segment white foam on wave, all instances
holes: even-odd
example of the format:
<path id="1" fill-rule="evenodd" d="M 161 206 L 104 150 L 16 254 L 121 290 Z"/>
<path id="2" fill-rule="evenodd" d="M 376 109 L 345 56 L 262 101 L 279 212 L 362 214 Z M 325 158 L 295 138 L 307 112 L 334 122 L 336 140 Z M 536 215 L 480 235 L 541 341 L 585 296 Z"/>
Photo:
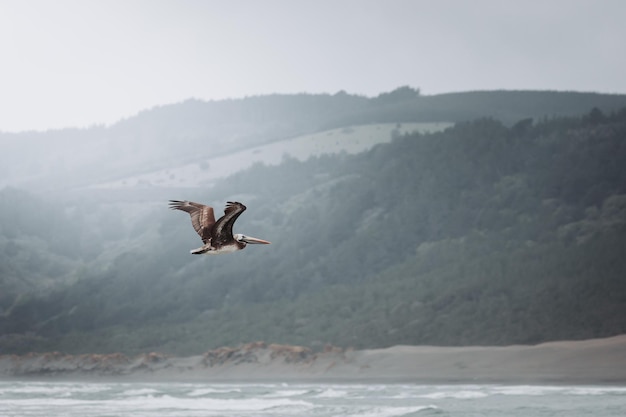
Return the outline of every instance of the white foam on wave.
<path id="1" fill-rule="evenodd" d="M 17 398 L 2 400 L 0 401 L 0 405 L 4 406 L 13 407 L 39 409 L 46 409 L 50 411 L 57 408 L 61 409 L 66 407 L 87 406 L 95 406 L 103 403 L 102 401 L 92 400 L 85 400 L 62 397 L 49 397 L 45 398 Z"/>
<path id="2" fill-rule="evenodd" d="M 483 391 L 475 390 L 459 390 L 457 391 L 438 391 L 430 393 L 418 395 L 419 398 L 436 399 L 446 399 L 450 398 L 457 399 L 470 399 L 483 398 L 488 396 L 489 394 Z"/>
<path id="3" fill-rule="evenodd" d="M 69 396 L 75 393 L 93 393 L 105 391 L 109 389 L 107 386 L 98 384 L 85 384 L 63 383 L 47 383 L 22 383 L 4 384 L 0 385 L 0 394 L 21 394 L 65 396 Z"/>
<path id="4" fill-rule="evenodd" d="M 406 390 L 395 394 L 391 394 L 387 397 L 386 398 L 397 400 L 416 398 L 427 398 L 429 397 L 424 397 L 421 395 L 415 394 L 417 393 L 413 390 Z M 361 398 L 365 398 L 367 397 L 363 397 Z"/>
<path id="5" fill-rule="evenodd" d="M 155 389 L 149 388 L 143 388 L 139 389 L 134 389 L 126 390 L 119 395 L 124 396 L 133 396 L 150 395 L 157 394 L 161 391 Z"/>
<path id="6" fill-rule="evenodd" d="M 320 392 L 320 393 L 316 395 L 316 397 L 321 398 L 340 398 L 348 396 L 348 392 L 343 390 L 337 390 L 333 388 L 329 388 Z"/>
<path id="7" fill-rule="evenodd" d="M 314 404 L 304 401 L 297 401 L 286 399 L 225 399 L 203 398 L 180 398 L 164 395 L 159 397 L 149 396 L 126 398 L 115 400 L 84 400 L 64 398 L 40 398 L 0 400 L 0 410 L 19 410 L 19 414 L 11 415 L 47 416 L 60 415 L 76 417 L 114 415 L 119 416 L 150 417 L 164 414 L 173 417 L 240 415 L 273 415 L 277 412 L 287 415 L 298 415 L 314 408 Z"/>
<path id="8" fill-rule="evenodd" d="M 626 387 L 594 386 L 527 386 L 511 386 L 497 387 L 493 389 L 494 393 L 505 395 L 534 396 L 552 395 L 557 394 L 566 395 L 587 396 L 610 395 L 626 395 Z"/>
<path id="9" fill-rule="evenodd" d="M 241 412 L 250 411 L 261 411 L 279 407 L 303 407 L 310 408 L 314 406 L 310 402 L 280 398 L 274 399 L 258 398 L 236 399 L 224 399 L 203 397 L 189 398 L 180 398 L 166 395 L 155 397 L 149 396 L 130 398 L 122 400 L 116 405 L 123 409 L 148 410 L 154 411 L 161 410 L 203 410 L 207 412 L 214 411 L 237 411 Z"/>
<path id="10" fill-rule="evenodd" d="M 237 393 L 241 393 L 241 389 L 237 388 L 213 388 L 207 387 L 209 388 L 198 388 L 193 390 L 186 395 L 192 397 L 196 397 L 209 395 L 214 394 L 224 394 Z"/>
<path id="11" fill-rule="evenodd" d="M 425 405 L 427 406 L 405 407 L 380 407 L 371 409 L 363 413 L 358 414 L 359 417 L 397 417 L 406 416 L 406 417 L 415 415 L 427 410 L 436 410 L 440 408 L 434 405 Z"/>
<path id="12" fill-rule="evenodd" d="M 586 396 L 613 395 L 626 395 L 626 387 L 600 386 L 556 386 L 534 385 L 487 385 L 483 386 L 476 386 L 471 389 L 484 393 L 486 397 L 492 395 L 517 396 L 544 396 L 563 395 Z"/>
<path id="13" fill-rule="evenodd" d="M 557 393 L 563 391 L 564 387 L 552 386 L 516 385 L 518 386 L 500 386 L 492 387 L 491 390 L 494 394 L 508 395 L 519 396 L 540 396 Z"/>
<path id="14" fill-rule="evenodd" d="M 601 386 L 593 387 L 570 387 L 567 393 L 574 395 L 588 395 L 592 396 L 605 395 L 626 395 L 626 387 L 599 387 Z"/>
<path id="15" fill-rule="evenodd" d="M 300 396 L 304 395 L 312 391 L 308 390 L 302 389 L 301 390 L 295 389 L 292 390 L 279 390 L 275 392 L 269 393 L 264 396 L 266 398 L 287 397 Z"/>

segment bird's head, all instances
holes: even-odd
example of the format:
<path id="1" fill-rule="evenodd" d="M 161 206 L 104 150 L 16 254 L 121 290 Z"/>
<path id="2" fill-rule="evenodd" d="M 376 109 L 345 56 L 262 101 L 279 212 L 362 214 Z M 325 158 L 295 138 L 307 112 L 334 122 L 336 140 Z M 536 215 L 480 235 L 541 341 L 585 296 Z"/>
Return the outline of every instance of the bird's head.
<path id="1" fill-rule="evenodd" d="M 238 242 L 241 242 L 245 244 L 270 244 L 271 242 L 261 239 L 256 238 L 241 234 L 235 234 L 234 237 Z"/>

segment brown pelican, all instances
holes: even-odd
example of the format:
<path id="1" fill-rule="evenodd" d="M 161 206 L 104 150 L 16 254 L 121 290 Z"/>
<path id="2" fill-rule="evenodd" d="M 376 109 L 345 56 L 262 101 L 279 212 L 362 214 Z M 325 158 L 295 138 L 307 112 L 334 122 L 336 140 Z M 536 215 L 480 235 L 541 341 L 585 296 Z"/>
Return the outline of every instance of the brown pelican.
<path id="1" fill-rule="evenodd" d="M 268 241 L 240 234 L 233 234 L 233 225 L 238 217 L 246 210 L 246 206 L 238 202 L 227 202 L 223 216 L 216 221 L 213 208 L 209 206 L 198 203 L 187 201 L 170 200 L 170 208 L 184 211 L 190 214 L 192 224 L 195 230 L 200 236 L 204 244 L 202 247 L 189 251 L 193 254 L 221 254 L 228 253 L 243 249 L 249 244 L 271 244 Z"/>

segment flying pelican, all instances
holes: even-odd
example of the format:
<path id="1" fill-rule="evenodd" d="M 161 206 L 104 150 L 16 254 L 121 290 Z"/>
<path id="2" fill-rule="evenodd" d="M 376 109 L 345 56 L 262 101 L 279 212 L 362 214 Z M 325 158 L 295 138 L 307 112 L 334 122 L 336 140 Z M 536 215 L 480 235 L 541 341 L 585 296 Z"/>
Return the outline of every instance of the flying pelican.
<path id="1" fill-rule="evenodd" d="M 216 221 L 213 208 L 209 206 L 189 201 L 170 200 L 170 208 L 184 211 L 190 214 L 192 224 L 195 230 L 200 236 L 204 244 L 202 247 L 190 251 L 191 254 L 221 254 L 234 252 L 245 248 L 247 244 L 271 244 L 268 241 L 240 234 L 233 234 L 233 225 L 238 217 L 246 210 L 246 206 L 238 202 L 227 202 L 223 216 Z"/>

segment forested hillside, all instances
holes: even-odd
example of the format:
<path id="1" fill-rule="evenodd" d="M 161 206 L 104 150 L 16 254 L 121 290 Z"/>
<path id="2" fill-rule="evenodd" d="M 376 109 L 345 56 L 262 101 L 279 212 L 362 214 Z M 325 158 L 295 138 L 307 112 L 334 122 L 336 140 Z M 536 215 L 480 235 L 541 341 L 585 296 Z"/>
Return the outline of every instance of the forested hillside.
<path id="1" fill-rule="evenodd" d="M 125 224 L 120 213 L 130 214 L 142 204 L 108 207 L 107 223 L 93 224 L 93 205 L 57 211 L 52 203 L 35 201 L 29 194 L 9 189 L 0 192 L 2 259 L 27 281 L 31 273 L 49 274 L 48 270 L 73 273 L 73 282 L 41 293 L 2 298 L 0 349 L 5 352 L 56 350 L 71 352 L 134 352 L 156 350 L 181 354 L 198 353 L 214 347 L 258 340 L 320 347 L 327 343 L 360 348 L 408 344 L 510 344 L 607 336 L 626 332 L 626 110 L 608 113 L 595 109 L 581 117 L 528 119 L 509 125 L 488 117 L 460 123 L 440 133 L 406 135 L 359 155 L 328 155 L 301 162 L 289 158 L 276 168 L 257 165 L 233 176 L 209 190 L 163 190 L 162 203 L 140 207 L 144 215 Z M 196 200 L 220 206 L 227 200 L 243 201 L 249 208 L 236 223 L 236 231 L 267 239 L 273 244 L 221 257 L 198 257 L 188 254 L 199 243 L 186 214 L 167 210 L 169 198 Z M 38 253 L 59 251 L 53 236 L 73 241 L 74 249 L 21 262 Z M 50 210 L 53 226 L 46 222 L 38 227 L 23 219 L 38 219 Z"/>
<path id="2" fill-rule="evenodd" d="M 192 100 L 153 108 L 109 126 L 95 126 L 84 129 L 67 129 L 42 132 L 0 133 L 0 187 L 11 186 L 52 193 L 65 192 L 100 182 L 116 180 L 158 169 L 168 169 L 192 162 L 202 163 L 205 159 L 262 144 L 335 128 L 374 123 L 451 122 L 469 121 L 482 117 L 493 117 L 508 126 L 522 119 L 579 115 L 595 107 L 607 114 L 626 105 L 626 95 L 547 91 L 512 91 L 466 92 L 427 96 L 421 95 L 418 89 L 405 86 L 375 97 L 358 96 L 341 91 L 334 94 L 304 94 L 259 96 L 217 101 Z"/>

